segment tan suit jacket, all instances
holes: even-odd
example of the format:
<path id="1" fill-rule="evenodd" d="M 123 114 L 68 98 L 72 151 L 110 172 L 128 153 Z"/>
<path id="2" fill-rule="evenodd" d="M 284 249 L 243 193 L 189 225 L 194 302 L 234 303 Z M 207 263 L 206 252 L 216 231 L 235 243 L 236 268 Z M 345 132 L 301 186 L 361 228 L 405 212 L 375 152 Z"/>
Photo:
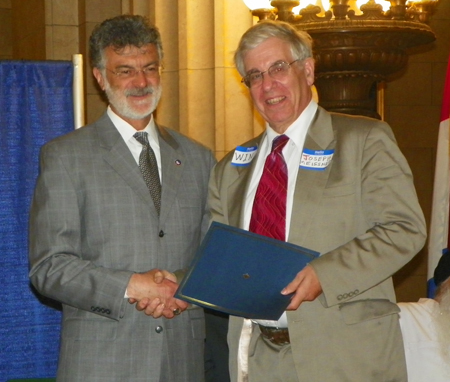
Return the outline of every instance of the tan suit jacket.
<path id="1" fill-rule="evenodd" d="M 366 118 L 331 114 L 319 107 L 307 134 L 304 148 L 314 150 L 334 150 L 332 161 L 324 171 L 299 169 L 297 179 L 288 241 L 320 252 L 322 256 L 311 262 L 323 287 L 323 294 L 313 302 L 304 302 L 298 310 L 287 313 L 293 356 L 299 381 L 317 382 L 406 381 L 406 372 L 395 297 L 391 276 L 408 262 L 423 247 L 426 237 L 426 229 L 423 215 L 418 202 L 410 169 L 398 147 L 390 127 L 382 122 Z M 242 228 L 244 199 L 256 159 L 247 168 L 231 165 L 232 152 L 216 165 L 210 181 L 209 202 L 213 220 Z M 231 381 L 236 381 L 237 370 L 237 349 L 242 323 L 242 318 L 231 317 L 229 330 L 230 364 Z M 264 137 L 265 133 L 242 146 L 256 146 Z M 255 351 L 256 328 L 250 347 L 250 354 Z"/>

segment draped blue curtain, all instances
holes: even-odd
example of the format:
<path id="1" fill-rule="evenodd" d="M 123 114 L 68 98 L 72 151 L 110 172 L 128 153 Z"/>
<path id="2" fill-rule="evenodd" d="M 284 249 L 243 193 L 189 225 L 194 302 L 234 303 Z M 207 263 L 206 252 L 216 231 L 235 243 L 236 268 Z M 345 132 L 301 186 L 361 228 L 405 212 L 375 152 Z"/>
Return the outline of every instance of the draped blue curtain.
<path id="1" fill-rule="evenodd" d="M 33 290 L 28 278 L 28 213 L 38 171 L 38 157 L 41 146 L 49 140 L 74 129 L 74 119 L 72 90 L 73 68 L 71 61 L 0 61 L 0 284 L 2 289 L 0 296 L 0 382 L 16 378 L 42 378 L 55 376 L 59 346 L 59 337 L 61 313 L 57 303 L 41 297 Z"/>

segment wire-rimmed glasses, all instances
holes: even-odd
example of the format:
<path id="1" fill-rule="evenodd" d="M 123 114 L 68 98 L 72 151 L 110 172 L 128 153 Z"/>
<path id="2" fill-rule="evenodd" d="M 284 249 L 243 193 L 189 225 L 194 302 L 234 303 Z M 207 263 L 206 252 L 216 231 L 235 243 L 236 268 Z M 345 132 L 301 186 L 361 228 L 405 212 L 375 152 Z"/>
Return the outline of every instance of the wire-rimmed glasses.
<path id="1" fill-rule="evenodd" d="M 290 63 L 283 61 L 278 61 L 271 65 L 267 70 L 262 72 L 260 71 L 254 71 L 249 73 L 242 78 L 241 82 L 245 84 L 248 88 L 262 84 L 263 76 L 267 72 L 271 78 L 276 79 L 283 79 L 287 75 L 292 64 L 300 60 L 298 58 Z"/>

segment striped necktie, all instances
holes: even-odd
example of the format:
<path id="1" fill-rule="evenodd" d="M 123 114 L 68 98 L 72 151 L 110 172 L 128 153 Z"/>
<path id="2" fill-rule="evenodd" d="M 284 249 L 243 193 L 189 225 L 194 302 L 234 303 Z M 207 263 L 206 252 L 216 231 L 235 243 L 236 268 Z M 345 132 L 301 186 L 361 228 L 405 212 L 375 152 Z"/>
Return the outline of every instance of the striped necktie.
<path id="1" fill-rule="evenodd" d="M 148 136 L 147 132 L 138 132 L 133 135 L 135 139 L 142 144 L 142 150 L 140 154 L 139 161 L 139 166 L 145 182 L 146 183 L 152 197 L 158 215 L 160 214 L 161 198 L 161 186 L 157 163 L 156 158 L 154 152 L 151 147 L 148 140 Z"/>

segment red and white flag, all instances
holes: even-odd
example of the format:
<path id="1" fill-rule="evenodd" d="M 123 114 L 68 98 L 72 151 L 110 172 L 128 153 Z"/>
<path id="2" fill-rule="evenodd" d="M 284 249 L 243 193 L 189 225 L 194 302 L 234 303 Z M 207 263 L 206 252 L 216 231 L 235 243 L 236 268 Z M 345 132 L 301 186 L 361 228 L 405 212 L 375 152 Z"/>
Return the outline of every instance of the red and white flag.
<path id="1" fill-rule="evenodd" d="M 433 279 L 433 274 L 439 260 L 443 253 L 449 249 L 449 221 L 450 207 L 449 203 L 450 197 L 450 135 L 449 131 L 450 127 L 450 60 L 449 60 L 444 91 L 439 130 L 435 173 L 433 194 L 432 213 L 429 235 L 428 256 L 428 296 L 433 297 L 435 287 Z"/>

